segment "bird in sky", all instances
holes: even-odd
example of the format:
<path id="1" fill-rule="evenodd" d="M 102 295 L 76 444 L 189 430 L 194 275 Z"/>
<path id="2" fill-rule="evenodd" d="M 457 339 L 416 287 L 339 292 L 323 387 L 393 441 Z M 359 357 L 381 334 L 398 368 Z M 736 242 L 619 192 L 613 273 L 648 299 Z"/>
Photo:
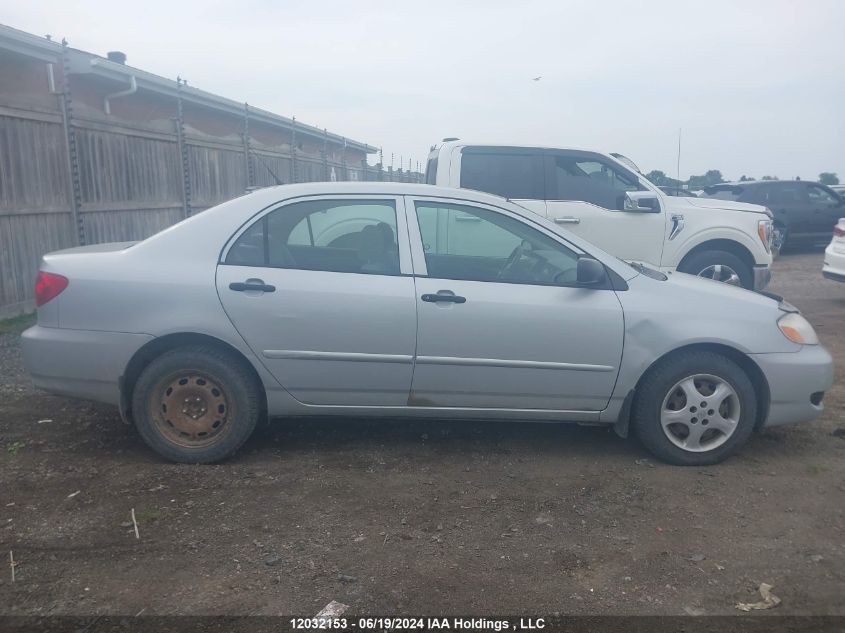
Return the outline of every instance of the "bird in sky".
<path id="1" fill-rule="evenodd" d="M 532 81 L 539 81 L 542 77 L 543 76 L 539 76 L 532 78 Z"/>

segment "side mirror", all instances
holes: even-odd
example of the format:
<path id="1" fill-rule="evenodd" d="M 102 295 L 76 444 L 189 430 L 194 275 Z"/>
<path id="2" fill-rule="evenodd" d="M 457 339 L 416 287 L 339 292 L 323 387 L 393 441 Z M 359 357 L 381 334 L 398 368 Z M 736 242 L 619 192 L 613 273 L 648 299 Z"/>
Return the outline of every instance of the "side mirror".
<path id="1" fill-rule="evenodd" d="M 625 192 L 623 201 L 622 210 L 626 212 L 651 213 L 660 213 L 660 204 L 658 198 L 653 192 L 646 191 Z"/>
<path id="2" fill-rule="evenodd" d="M 587 257 L 582 257 L 577 260 L 576 278 L 579 285 L 588 286 L 594 286 L 603 284 L 607 280 L 607 275 L 604 266 L 597 260 Z"/>

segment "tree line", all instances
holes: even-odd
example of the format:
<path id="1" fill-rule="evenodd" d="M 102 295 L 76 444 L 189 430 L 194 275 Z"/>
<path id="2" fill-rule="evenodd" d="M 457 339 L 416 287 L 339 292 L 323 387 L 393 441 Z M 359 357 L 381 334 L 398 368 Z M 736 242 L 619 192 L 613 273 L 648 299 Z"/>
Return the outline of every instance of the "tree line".
<path id="1" fill-rule="evenodd" d="M 726 182 L 720 170 L 708 170 L 705 174 L 692 176 L 686 181 L 680 181 L 670 177 L 660 170 L 653 170 L 645 176 L 656 185 L 696 190 L 720 183 Z M 837 174 L 832 172 L 821 172 L 818 177 L 818 182 L 827 185 L 836 185 L 840 184 Z M 756 181 L 754 177 L 742 175 L 738 181 L 742 182 Z M 778 176 L 764 175 L 759 180 L 779 180 Z M 799 176 L 794 180 L 800 180 Z"/>

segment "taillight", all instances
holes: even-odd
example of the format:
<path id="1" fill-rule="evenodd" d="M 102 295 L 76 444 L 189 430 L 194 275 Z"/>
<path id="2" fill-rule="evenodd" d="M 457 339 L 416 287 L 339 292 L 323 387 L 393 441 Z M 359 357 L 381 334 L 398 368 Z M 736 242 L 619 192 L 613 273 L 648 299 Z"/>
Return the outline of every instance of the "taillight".
<path id="1" fill-rule="evenodd" d="M 35 292 L 36 306 L 40 307 L 48 302 L 57 296 L 67 288 L 69 281 L 66 277 L 57 274 L 41 271 L 39 271 L 35 284 Z"/>
<path id="2" fill-rule="evenodd" d="M 836 225 L 833 230 L 833 235 L 836 237 L 845 237 L 845 228 L 842 227 L 838 225 Z"/>

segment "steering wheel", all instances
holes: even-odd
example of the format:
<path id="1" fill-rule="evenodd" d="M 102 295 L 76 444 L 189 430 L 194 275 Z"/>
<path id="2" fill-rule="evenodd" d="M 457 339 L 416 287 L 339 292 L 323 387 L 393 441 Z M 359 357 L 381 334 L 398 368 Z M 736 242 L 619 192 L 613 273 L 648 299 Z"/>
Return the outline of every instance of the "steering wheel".
<path id="1" fill-rule="evenodd" d="M 506 274 L 510 271 L 521 258 L 525 252 L 525 241 L 516 246 L 508 257 L 505 263 L 497 275 L 498 279 L 504 279 Z"/>

